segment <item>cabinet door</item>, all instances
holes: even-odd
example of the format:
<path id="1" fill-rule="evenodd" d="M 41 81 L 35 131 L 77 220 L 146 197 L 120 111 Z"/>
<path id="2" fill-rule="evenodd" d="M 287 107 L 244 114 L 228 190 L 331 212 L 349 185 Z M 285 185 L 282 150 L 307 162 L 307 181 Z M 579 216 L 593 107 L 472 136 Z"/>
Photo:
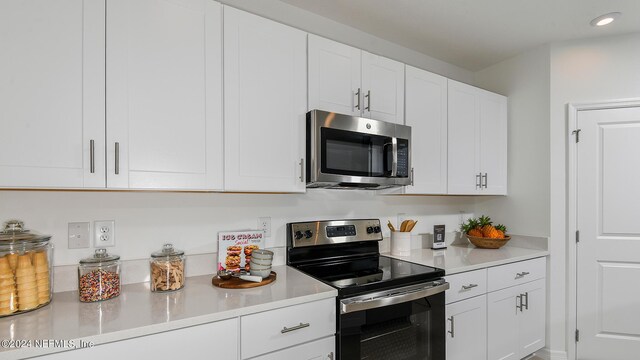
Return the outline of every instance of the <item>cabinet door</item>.
<path id="1" fill-rule="evenodd" d="M 361 50 L 356 48 L 313 35 L 309 35 L 308 54 L 308 76 L 309 86 L 308 90 L 309 102 L 308 110 L 319 109 L 327 111 L 360 116 L 363 108 L 362 104 L 361 75 Z"/>
<path id="2" fill-rule="evenodd" d="M 520 359 L 519 334 L 519 319 L 518 315 L 520 302 L 518 297 L 521 287 L 517 286 L 497 291 L 487 294 L 487 313 L 488 323 L 487 330 L 488 360 L 515 360 Z"/>
<path id="3" fill-rule="evenodd" d="M 507 98 L 501 95 L 482 90 L 479 90 L 480 144 L 480 169 L 484 176 L 482 194 L 491 195 L 507 195 Z"/>
<path id="4" fill-rule="evenodd" d="M 520 293 L 524 294 L 523 301 L 523 311 L 517 314 L 519 315 L 520 352 L 519 358 L 523 358 L 545 346 L 545 332 L 546 310 L 546 279 L 542 279 L 518 286 Z"/>
<path id="5" fill-rule="evenodd" d="M 306 101 L 306 33 L 279 23 L 232 8 L 224 7 L 224 18 L 225 160 L 225 189 L 232 191 L 256 191 L 305 192 L 305 183 L 303 171 L 304 160 Z"/>
<path id="6" fill-rule="evenodd" d="M 407 194 L 446 194 L 447 188 L 447 79 L 438 75 L 406 65 L 405 123 L 412 127 L 412 184 L 404 188 Z"/>
<path id="7" fill-rule="evenodd" d="M 253 358 L 253 360 L 281 360 L 285 359 L 308 360 L 331 360 L 335 359 L 334 353 L 335 349 L 335 337 L 332 336 L 327 338 L 322 339 L 289 348 Z"/>
<path id="8" fill-rule="evenodd" d="M 446 306 L 447 327 L 446 360 L 486 360 L 487 356 L 487 340 L 486 336 L 487 322 L 487 311 L 486 294 L 469 299 L 450 304 Z"/>
<path id="9" fill-rule="evenodd" d="M 175 330 L 99 345 L 89 348 L 58 353 L 37 358 L 39 359 L 54 360 L 116 359 L 208 359 L 238 359 L 238 318 L 227 320 Z"/>
<path id="10" fill-rule="evenodd" d="M 221 4 L 208 0 L 108 0 L 107 8 L 107 186 L 113 188 L 210 190 L 222 189 L 222 125 Z"/>
<path id="11" fill-rule="evenodd" d="M 363 116 L 369 118 L 400 124 L 404 124 L 404 64 L 387 58 L 362 51 L 362 80 L 363 102 Z"/>
<path id="12" fill-rule="evenodd" d="M 478 111 L 479 107 L 478 88 L 454 81 L 448 79 L 448 194 L 475 194 L 481 191 L 479 187 L 480 181 L 480 164 L 479 123 Z"/>
<path id="13" fill-rule="evenodd" d="M 105 187 L 104 157 L 104 0 L 2 0 L 0 4 L 0 42 L 2 46 L 0 57 L 0 156 L 0 187 L 63 188 L 101 188 Z"/>

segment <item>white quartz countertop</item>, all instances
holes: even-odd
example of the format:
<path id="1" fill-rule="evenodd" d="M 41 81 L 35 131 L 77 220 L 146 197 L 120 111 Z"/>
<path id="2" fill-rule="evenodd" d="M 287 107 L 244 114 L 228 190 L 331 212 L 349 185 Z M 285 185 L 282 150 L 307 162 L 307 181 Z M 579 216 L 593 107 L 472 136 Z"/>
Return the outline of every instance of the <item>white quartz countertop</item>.
<path id="1" fill-rule="evenodd" d="M 285 266 L 274 266 L 273 271 L 277 272 L 277 281 L 264 286 L 248 289 L 224 289 L 213 286 L 211 282 L 212 275 L 188 277 L 184 289 L 168 293 L 151 293 L 148 283 L 124 285 L 120 296 L 103 302 L 89 303 L 79 303 L 77 291 L 55 293 L 51 304 L 35 311 L 0 319 L 0 338 L 3 342 L 0 348 L 0 359 L 15 359 L 68 350 L 70 348 L 45 348 L 39 347 L 7 348 L 7 340 L 58 340 L 91 341 L 96 345 L 230 318 L 337 296 L 335 289 L 296 270 Z"/>
<path id="2" fill-rule="evenodd" d="M 390 253 L 383 253 L 383 255 L 415 263 L 444 269 L 447 275 L 496 266 L 505 264 L 549 255 L 548 250 L 535 249 L 506 245 L 499 249 L 484 249 L 478 248 L 470 244 L 466 245 L 450 245 L 445 249 L 440 250 L 422 249 L 412 249 L 410 256 L 395 256 Z"/>

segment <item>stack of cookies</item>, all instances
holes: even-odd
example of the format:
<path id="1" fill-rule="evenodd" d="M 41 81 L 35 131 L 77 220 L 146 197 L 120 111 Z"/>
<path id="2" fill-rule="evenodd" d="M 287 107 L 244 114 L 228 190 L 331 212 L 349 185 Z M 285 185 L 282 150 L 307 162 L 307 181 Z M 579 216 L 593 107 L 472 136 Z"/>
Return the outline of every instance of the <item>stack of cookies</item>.
<path id="1" fill-rule="evenodd" d="M 47 253 L 43 251 L 33 253 L 33 265 L 35 269 L 36 276 L 38 304 L 39 305 L 45 304 L 49 302 L 50 298 L 50 285 L 49 268 L 47 256 Z"/>
<path id="2" fill-rule="evenodd" d="M 16 286 L 13 272 L 10 265 L 7 255 L 2 257 L 0 257 L 0 316 L 10 314 L 16 312 L 18 309 Z"/>
<path id="3" fill-rule="evenodd" d="M 30 254 L 18 255 L 17 267 L 15 273 L 19 298 L 18 299 L 18 306 L 20 311 L 32 309 L 38 307 L 38 288 L 36 278 L 36 272 L 31 260 Z"/>

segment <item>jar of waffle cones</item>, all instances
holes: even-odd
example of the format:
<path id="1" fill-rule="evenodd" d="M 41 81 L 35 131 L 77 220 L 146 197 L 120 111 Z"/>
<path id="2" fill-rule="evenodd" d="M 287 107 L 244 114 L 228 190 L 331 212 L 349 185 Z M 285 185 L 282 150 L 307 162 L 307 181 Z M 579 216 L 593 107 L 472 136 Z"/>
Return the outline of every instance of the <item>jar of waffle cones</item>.
<path id="1" fill-rule="evenodd" d="M 97 248 L 95 252 L 94 256 L 80 260 L 80 264 L 78 268 L 78 282 L 79 300 L 82 302 L 93 302 L 112 299 L 120 295 L 121 288 L 120 271 L 120 257 L 117 255 L 108 254 L 106 248 Z"/>
<path id="2" fill-rule="evenodd" d="M 41 234 L 25 229 L 24 223 L 18 220 L 10 220 L 5 222 L 0 234 L 0 317 L 12 315 L 39 308 L 50 303 L 52 296 L 52 246 L 49 241 L 51 236 Z"/>
<path id="3" fill-rule="evenodd" d="M 162 250 L 152 253 L 150 261 L 150 288 L 152 292 L 161 292 L 179 290 L 184 286 L 185 280 L 185 260 L 184 251 L 174 249 L 173 244 L 165 244 Z"/>

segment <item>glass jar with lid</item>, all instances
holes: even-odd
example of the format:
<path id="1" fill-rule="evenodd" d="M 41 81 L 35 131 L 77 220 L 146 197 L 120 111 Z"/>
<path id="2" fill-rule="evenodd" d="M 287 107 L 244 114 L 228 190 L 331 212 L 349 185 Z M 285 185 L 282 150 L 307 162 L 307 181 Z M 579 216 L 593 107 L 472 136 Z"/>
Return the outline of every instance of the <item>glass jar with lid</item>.
<path id="1" fill-rule="evenodd" d="M 164 244 L 162 250 L 151 253 L 150 266 L 150 289 L 154 292 L 161 292 L 178 290 L 184 287 L 185 279 L 185 260 L 184 251 L 174 249 L 173 244 Z"/>
<path id="2" fill-rule="evenodd" d="M 18 220 L 10 220 L 5 222 L 0 234 L 0 317 L 17 314 L 42 307 L 50 303 L 52 296 L 53 273 L 52 268 L 52 245 L 49 241 L 51 236 L 43 235 L 25 228 L 23 222 Z"/>
<path id="3" fill-rule="evenodd" d="M 81 260 L 78 269 L 78 282 L 79 300 L 82 302 L 93 302 L 111 299 L 119 296 L 121 291 L 120 266 L 119 256 L 108 254 L 106 249 L 102 248 L 97 248 L 93 256 Z"/>

